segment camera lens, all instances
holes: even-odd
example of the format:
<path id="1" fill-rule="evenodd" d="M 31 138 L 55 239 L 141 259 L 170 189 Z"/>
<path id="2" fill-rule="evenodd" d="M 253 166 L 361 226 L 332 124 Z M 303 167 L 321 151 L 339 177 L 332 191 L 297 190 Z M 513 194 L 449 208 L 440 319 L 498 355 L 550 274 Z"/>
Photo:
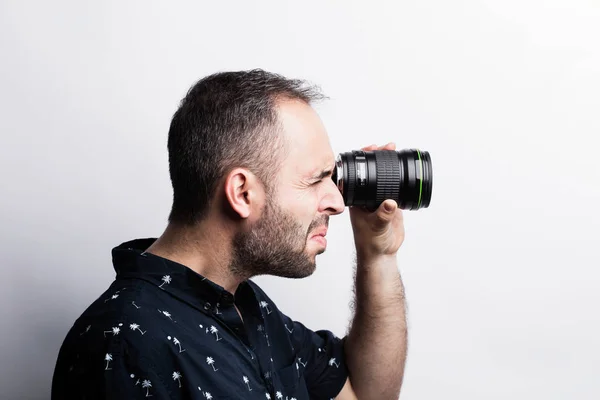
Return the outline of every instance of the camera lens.
<path id="1" fill-rule="evenodd" d="M 332 178 L 336 184 L 342 195 L 346 206 L 361 206 L 373 211 L 377 209 L 384 200 L 389 199 L 395 200 L 401 209 L 414 210 L 429 207 L 432 193 L 432 166 L 430 156 L 428 152 L 415 149 L 405 149 L 400 151 L 388 150 L 362 151 L 353 151 L 339 154 L 336 163 Z"/>

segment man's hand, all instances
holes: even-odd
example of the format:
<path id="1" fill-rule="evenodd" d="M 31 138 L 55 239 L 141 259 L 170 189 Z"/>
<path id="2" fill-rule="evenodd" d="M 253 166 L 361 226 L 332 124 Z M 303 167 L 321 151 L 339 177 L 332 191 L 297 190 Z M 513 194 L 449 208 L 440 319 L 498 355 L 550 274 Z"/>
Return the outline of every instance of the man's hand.
<path id="1" fill-rule="evenodd" d="M 381 256 L 395 255 L 404 241 L 404 233 L 403 214 L 395 201 L 391 199 L 386 199 L 375 212 L 370 212 L 360 207 L 350 207 L 350 217 L 353 229 L 356 249 L 359 258 L 365 258 L 369 259 Z M 381 147 L 373 145 L 362 148 L 363 151 L 384 150 L 396 150 L 395 143 L 390 143 Z"/>

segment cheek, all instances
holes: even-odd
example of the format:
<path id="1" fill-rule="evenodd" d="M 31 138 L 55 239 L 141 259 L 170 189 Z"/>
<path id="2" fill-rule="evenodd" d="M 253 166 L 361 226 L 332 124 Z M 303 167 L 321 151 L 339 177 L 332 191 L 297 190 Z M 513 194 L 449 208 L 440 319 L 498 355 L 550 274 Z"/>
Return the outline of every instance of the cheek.
<path id="1" fill-rule="evenodd" d="M 288 189 L 287 193 L 284 191 L 279 198 L 279 205 L 288 213 L 301 225 L 303 230 L 307 232 L 312 222 L 316 217 L 318 213 L 319 198 L 321 187 L 310 187 L 305 189 L 297 191 Z"/>
<path id="2" fill-rule="evenodd" d="M 303 215 L 302 215 L 304 227 L 307 232 L 311 227 L 312 224 L 319 215 L 319 201 L 320 197 L 319 190 L 314 190 L 309 197 L 306 202 L 302 211 Z"/>

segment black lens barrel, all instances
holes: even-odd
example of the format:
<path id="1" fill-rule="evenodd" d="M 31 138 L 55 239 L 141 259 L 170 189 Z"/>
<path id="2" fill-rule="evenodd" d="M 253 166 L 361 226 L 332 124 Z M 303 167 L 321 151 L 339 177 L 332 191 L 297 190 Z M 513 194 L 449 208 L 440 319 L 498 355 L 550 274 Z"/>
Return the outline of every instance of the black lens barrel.
<path id="1" fill-rule="evenodd" d="M 362 206 L 372 211 L 378 208 L 381 203 L 387 199 L 394 199 L 401 209 L 415 210 L 428 207 L 431 199 L 433 175 L 432 171 L 431 158 L 428 152 L 415 149 L 405 149 L 400 151 L 388 150 L 364 151 L 353 151 L 339 154 L 333 177 L 343 197 L 346 206 Z"/>

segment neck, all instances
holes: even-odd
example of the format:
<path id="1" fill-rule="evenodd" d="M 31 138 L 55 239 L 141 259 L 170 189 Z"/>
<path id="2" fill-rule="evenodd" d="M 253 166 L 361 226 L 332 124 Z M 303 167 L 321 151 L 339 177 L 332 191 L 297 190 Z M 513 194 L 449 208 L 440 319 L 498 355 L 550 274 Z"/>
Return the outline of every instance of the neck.
<path id="1" fill-rule="evenodd" d="M 231 260 L 230 251 L 231 235 L 222 227 L 224 223 L 218 223 L 206 221 L 196 226 L 183 226 L 170 223 L 163 234 L 146 250 L 146 252 L 171 260 L 185 266 L 222 287 L 233 294 L 244 279 L 233 274 L 229 267 Z"/>

